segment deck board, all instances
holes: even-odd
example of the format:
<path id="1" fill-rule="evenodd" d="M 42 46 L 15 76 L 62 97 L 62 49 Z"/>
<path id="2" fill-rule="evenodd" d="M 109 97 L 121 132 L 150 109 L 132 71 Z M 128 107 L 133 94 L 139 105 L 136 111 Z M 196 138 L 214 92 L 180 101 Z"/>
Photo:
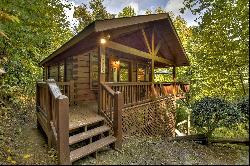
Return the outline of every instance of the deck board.
<path id="1" fill-rule="evenodd" d="M 70 130 L 77 128 L 80 126 L 85 126 L 85 125 L 100 121 L 104 119 L 102 116 L 98 115 L 97 110 L 98 112 L 98 107 L 96 102 L 87 102 L 78 105 L 70 106 L 69 117 L 69 126 Z"/>

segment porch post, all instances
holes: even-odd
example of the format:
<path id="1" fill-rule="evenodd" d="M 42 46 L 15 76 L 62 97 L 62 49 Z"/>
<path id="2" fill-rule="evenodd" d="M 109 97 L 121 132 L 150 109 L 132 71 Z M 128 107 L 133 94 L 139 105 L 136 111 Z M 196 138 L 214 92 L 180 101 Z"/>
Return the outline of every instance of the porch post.
<path id="1" fill-rule="evenodd" d="M 177 67 L 173 66 L 173 92 L 175 96 L 176 94 L 176 68 Z"/>
<path id="2" fill-rule="evenodd" d="M 154 60 L 152 58 L 151 63 L 151 82 L 154 83 Z"/>
<path id="3" fill-rule="evenodd" d="M 101 83 L 105 82 L 105 48 L 104 43 L 100 43 L 99 49 L 98 64 L 98 78 L 99 86 L 98 101 L 98 113 L 100 113 L 101 102 L 102 98 L 102 92 Z"/>
<path id="4" fill-rule="evenodd" d="M 98 62 L 99 60 L 99 69 L 98 67 L 99 75 L 99 83 L 104 82 L 105 82 L 105 48 L 104 44 L 100 44 L 99 51 Z"/>

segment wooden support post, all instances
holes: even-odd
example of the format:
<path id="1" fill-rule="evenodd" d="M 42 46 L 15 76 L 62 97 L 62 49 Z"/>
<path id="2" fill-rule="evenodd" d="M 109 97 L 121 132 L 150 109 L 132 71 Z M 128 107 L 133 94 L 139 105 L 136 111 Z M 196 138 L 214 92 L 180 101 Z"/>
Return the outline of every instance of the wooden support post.
<path id="1" fill-rule="evenodd" d="M 176 95 L 176 68 L 177 67 L 173 66 L 173 94 Z"/>
<path id="2" fill-rule="evenodd" d="M 56 100 L 56 113 L 58 118 L 57 119 L 57 125 L 58 129 L 57 134 L 57 144 L 58 156 L 58 160 L 59 164 L 64 165 L 72 164 L 70 162 L 70 158 L 69 139 L 69 101 L 68 97 L 64 95 L 60 95 Z"/>
<path id="3" fill-rule="evenodd" d="M 52 119 L 51 104 L 51 98 L 49 90 L 49 86 L 48 84 L 56 81 L 53 81 L 55 80 L 49 79 L 46 82 L 45 97 L 46 102 L 44 103 L 46 103 L 46 107 L 45 110 L 46 108 L 47 118 L 47 122 L 48 136 L 47 134 L 48 140 L 48 145 L 51 149 L 52 145 L 52 142 L 53 132 L 51 128 L 51 124 L 50 123 Z"/>
<path id="4" fill-rule="evenodd" d="M 47 118 L 47 122 L 48 136 L 47 134 L 48 140 L 48 145 L 51 149 L 52 145 L 52 137 L 53 133 L 51 127 L 50 122 L 52 119 L 51 100 L 50 95 L 48 82 L 46 85 L 45 97 L 46 103 L 45 101 L 46 105 Z"/>
<path id="5" fill-rule="evenodd" d="M 114 128 L 114 136 L 115 136 L 117 140 L 116 139 L 115 147 L 113 148 L 118 149 L 122 149 L 122 109 L 124 105 L 123 94 L 121 92 L 117 91 L 116 93 L 115 91 L 114 100 L 114 120 L 113 124 Z"/>
<path id="6" fill-rule="evenodd" d="M 154 83 L 154 60 L 151 60 L 151 82 Z"/>
<path id="7" fill-rule="evenodd" d="M 102 95 L 101 84 L 101 83 L 105 82 L 105 48 L 104 44 L 100 44 L 99 50 L 98 63 L 98 72 L 99 78 L 98 76 L 99 86 L 98 102 L 98 113 L 100 113 L 101 107 L 101 105 L 103 98 L 101 95 Z"/>
<path id="8" fill-rule="evenodd" d="M 74 80 L 70 80 L 70 88 L 69 97 L 70 105 L 73 105 L 74 103 L 74 94 L 75 96 L 74 87 Z"/>

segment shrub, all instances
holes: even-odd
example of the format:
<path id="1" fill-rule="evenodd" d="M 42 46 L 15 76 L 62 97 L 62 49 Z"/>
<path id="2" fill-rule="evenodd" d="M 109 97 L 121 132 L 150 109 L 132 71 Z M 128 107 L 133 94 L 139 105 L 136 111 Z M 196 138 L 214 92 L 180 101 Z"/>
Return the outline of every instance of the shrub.
<path id="1" fill-rule="evenodd" d="M 237 110 L 241 112 L 242 116 L 242 118 L 244 121 L 248 121 L 249 119 L 249 97 L 247 96 L 248 97 L 244 97 L 236 103 L 237 107 Z"/>
<path id="2" fill-rule="evenodd" d="M 200 100 L 195 102 L 192 106 L 191 121 L 193 124 L 198 130 L 198 131 L 202 132 L 208 136 L 209 137 L 211 137 L 213 132 L 216 128 L 223 127 L 229 127 L 234 125 L 238 123 L 241 115 L 239 111 L 237 111 L 236 107 L 228 102 L 224 100 L 219 98 L 205 97 Z"/>
<path id="3" fill-rule="evenodd" d="M 244 97 L 237 102 L 236 103 L 237 111 L 241 113 L 241 121 L 244 125 L 244 129 L 248 132 L 249 132 L 249 96 L 245 97 Z"/>

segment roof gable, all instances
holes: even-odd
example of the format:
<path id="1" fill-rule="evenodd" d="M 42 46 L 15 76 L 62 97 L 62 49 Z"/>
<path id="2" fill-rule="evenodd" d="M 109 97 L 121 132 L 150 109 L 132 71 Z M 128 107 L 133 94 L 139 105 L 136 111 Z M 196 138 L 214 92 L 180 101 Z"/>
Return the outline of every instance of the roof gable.
<path id="1" fill-rule="evenodd" d="M 147 36 L 150 36 L 150 32 L 152 32 L 152 27 L 156 27 L 157 35 L 155 35 L 156 43 L 162 39 L 164 46 L 159 49 L 159 54 L 164 56 L 167 59 L 172 60 L 176 62 L 176 66 L 184 66 L 189 65 L 189 62 L 178 36 L 172 24 L 172 22 L 168 14 L 164 13 L 165 14 L 157 14 L 138 16 L 132 17 L 118 18 L 102 20 L 97 20 L 92 23 L 79 33 L 57 50 L 48 57 L 43 60 L 39 65 L 43 65 L 58 56 L 62 55 L 66 51 L 76 48 L 76 45 L 79 45 L 79 42 L 87 39 L 91 35 L 97 38 L 98 34 L 107 34 L 111 33 L 111 37 L 115 37 L 115 33 L 119 31 L 123 30 L 125 35 L 117 39 L 113 39 L 122 42 L 126 45 L 139 49 L 142 51 L 146 51 L 145 43 L 141 39 L 141 33 L 137 31 L 145 27 L 145 33 L 147 33 Z M 124 43 L 125 38 L 126 39 L 126 35 L 132 39 Z M 137 35 L 129 35 L 134 32 Z M 135 43 L 137 37 L 139 42 Z M 93 42 L 94 45 L 98 42 Z M 132 40 L 132 45 L 130 44 Z"/>

